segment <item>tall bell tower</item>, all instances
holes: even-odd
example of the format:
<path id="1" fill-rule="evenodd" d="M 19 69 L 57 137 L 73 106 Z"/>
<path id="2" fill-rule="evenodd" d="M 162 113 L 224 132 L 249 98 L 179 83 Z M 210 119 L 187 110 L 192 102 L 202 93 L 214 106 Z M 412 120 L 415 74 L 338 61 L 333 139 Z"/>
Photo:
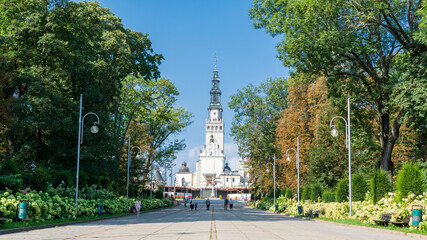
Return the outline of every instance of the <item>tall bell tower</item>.
<path id="1" fill-rule="evenodd" d="M 208 109 L 208 118 L 206 122 L 205 135 L 205 142 L 204 149 L 200 151 L 199 161 L 198 161 L 196 166 L 197 170 L 197 183 L 201 186 L 215 185 L 215 180 L 222 172 L 225 164 L 224 145 L 224 123 L 222 117 L 223 109 L 221 103 L 221 91 L 219 87 L 220 80 L 217 68 L 217 60 L 215 57 L 215 65 L 213 73 L 212 84 L 210 92 L 210 103 Z"/>

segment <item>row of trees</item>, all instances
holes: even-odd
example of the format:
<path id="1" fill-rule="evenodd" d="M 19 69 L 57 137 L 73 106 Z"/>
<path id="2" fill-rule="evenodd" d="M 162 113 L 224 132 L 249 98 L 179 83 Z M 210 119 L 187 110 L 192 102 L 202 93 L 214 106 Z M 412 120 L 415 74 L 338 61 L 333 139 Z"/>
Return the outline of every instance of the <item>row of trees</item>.
<path id="1" fill-rule="evenodd" d="M 79 102 L 80 94 L 83 94 L 83 113 L 94 112 L 100 117 L 100 131 L 96 134 L 90 134 L 89 129 L 93 122 L 89 115 L 84 126 L 85 140 L 81 150 L 81 182 L 88 185 L 97 184 L 115 191 L 124 191 L 127 165 L 127 149 L 126 136 L 131 134 L 131 146 L 140 146 L 145 153 L 143 159 L 134 159 L 137 152 L 133 150 L 131 178 L 136 180 L 141 173 L 146 173 L 155 160 L 160 166 L 172 162 L 178 151 L 184 148 L 184 141 L 174 137 L 191 123 L 191 114 L 184 109 L 176 106 L 176 99 L 179 93 L 173 83 L 165 79 L 160 78 L 159 65 L 163 59 L 162 55 L 154 52 L 148 34 L 144 34 L 124 28 L 121 19 L 96 2 L 73 2 L 66 0 L 29 1 L 9 0 L 0 0 L 0 139 L 1 175 L 21 174 L 24 180 L 24 186 L 34 186 L 33 181 L 38 175 L 58 185 L 61 181 L 72 184 L 75 178 L 78 126 Z"/>
<path id="2" fill-rule="evenodd" d="M 341 178 L 348 175 L 345 144 L 344 124 L 337 122 L 341 134 L 338 140 L 330 136 L 329 121 L 336 115 L 346 116 L 346 101 L 348 96 L 351 101 L 352 155 L 352 171 L 366 175 L 374 175 L 376 167 L 386 171 L 391 179 L 394 175 L 394 170 L 400 168 L 402 162 L 415 161 L 425 167 L 427 152 L 426 146 L 427 132 L 426 112 L 427 64 L 427 7 L 424 1 L 363 1 L 359 0 L 343 1 L 322 0 L 294 1 L 255 0 L 249 14 L 256 28 L 264 28 L 271 36 L 283 37 L 277 47 L 278 56 L 286 66 L 292 69 L 291 77 L 278 86 L 267 81 L 267 88 L 283 91 L 276 95 L 274 91 L 252 92 L 246 89 L 258 88 L 250 86 L 234 95 L 229 105 L 235 112 L 232 128 L 232 134 L 239 147 L 241 156 L 248 159 L 249 166 L 256 172 L 276 155 L 280 163 L 279 182 L 296 190 L 295 156 L 292 162 L 285 161 L 287 148 L 296 148 L 296 138 L 300 136 L 300 171 L 302 183 L 319 182 L 330 188 L 334 187 Z M 268 189 L 273 188 L 269 177 L 263 184 Z M 263 109 L 275 109 L 274 114 L 267 115 Z M 253 104 L 251 99 L 264 99 L 261 104 Z M 258 187 L 260 174 L 252 174 Z M 266 100 L 276 98 L 274 103 Z M 256 136 L 251 136 L 251 132 L 257 132 Z"/>

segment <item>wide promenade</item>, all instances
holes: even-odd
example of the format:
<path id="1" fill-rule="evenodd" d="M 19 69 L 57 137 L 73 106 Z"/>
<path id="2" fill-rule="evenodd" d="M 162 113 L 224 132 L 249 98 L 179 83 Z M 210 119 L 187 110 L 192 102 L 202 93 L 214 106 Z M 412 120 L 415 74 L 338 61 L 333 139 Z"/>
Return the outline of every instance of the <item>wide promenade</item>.
<path id="1" fill-rule="evenodd" d="M 198 211 L 190 211 L 189 205 L 185 209 L 183 205 L 173 208 L 141 214 L 140 216 L 130 216 L 87 223 L 50 228 L 10 234 L 0 235 L 0 239 L 106 239 L 209 239 L 255 239 L 259 240 L 280 239 L 325 239 L 329 240 L 340 239 L 362 240 L 372 239 L 376 240 L 385 239 L 390 240 L 415 239 L 408 236 L 397 235 L 386 232 L 345 226 L 326 222 L 322 222 L 291 217 L 272 213 L 246 207 L 243 203 L 235 203 L 233 210 L 224 210 L 221 202 L 216 202 L 211 206 L 211 210 L 207 211 L 204 204 L 199 203 Z"/>

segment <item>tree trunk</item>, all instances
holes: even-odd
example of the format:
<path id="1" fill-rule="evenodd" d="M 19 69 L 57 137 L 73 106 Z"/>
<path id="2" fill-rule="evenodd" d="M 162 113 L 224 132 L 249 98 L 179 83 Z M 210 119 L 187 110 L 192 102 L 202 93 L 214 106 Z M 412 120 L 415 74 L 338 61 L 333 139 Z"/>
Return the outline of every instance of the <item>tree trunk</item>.
<path id="1" fill-rule="evenodd" d="M 390 118 L 388 113 L 380 113 L 380 127 L 381 133 L 380 131 L 381 154 L 381 164 L 380 166 L 382 170 L 387 171 L 390 179 L 393 175 L 394 165 L 391 158 L 393 149 L 396 142 L 399 136 L 399 132 L 401 124 L 400 119 L 403 113 L 401 110 L 398 115 L 394 121 L 390 132 L 390 125 L 389 127 Z"/>

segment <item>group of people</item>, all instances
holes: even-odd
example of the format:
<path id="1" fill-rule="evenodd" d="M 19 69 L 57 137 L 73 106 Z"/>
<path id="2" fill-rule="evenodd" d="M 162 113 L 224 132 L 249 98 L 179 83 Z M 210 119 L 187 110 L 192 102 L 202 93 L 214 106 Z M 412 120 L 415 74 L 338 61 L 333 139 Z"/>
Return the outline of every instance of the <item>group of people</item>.
<path id="1" fill-rule="evenodd" d="M 225 198 L 227 199 L 224 199 L 224 210 L 227 210 L 228 208 L 228 204 L 230 207 L 230 211 L 233 207 L 233 201 L 230 197 L 230 199 Z M 194 208 L 197 212 L 197 203 L 195 200 L 194 203 L 192 198 L 190 201 L 190 206 L 191 212 Z M 208 197 L 205 201 L 206 206 L 206 210 L 209 210 L 210 208 L 210 200 Z M 184 201 L 184 205 L 186 208 L 186 204 L 187 200 Z"/>
<path id="2" fill-rule="evenodd" d="M 228 206 L 229 204 L 230 206 L 230 211 L 233 207 L 233 201 L 230 197 L 230 199 L 225 198 L 227 199 L 224 199 L 224 210 L 227 210 Z M 135 203 L 135 209 L 138 217 L 140 215 L 141 203 L 141 201 L 139 197 Z M 192 212 L 193 208 L 196 212 L 197 211 L 197 207 L 198 205 L 196 201 L 194 201 L 194 203 L 192 198 L 190 201 L 190 208 Z M 210 209 L 210 200 L 208 197 L 205 201 L 207 211 L 208 210 Z M 184 201 L 184 205 L 186 208 L 187 199 Z"/>
<path id="3" fill-rule="evenodd" d="M 229 201 L 226 197 L 226 199 L 224 199 L 224 210 L 227 210 L 228 205 L 230 205 L 230 211 L 233 207 L 233 201 L 230 197 Z"/>

